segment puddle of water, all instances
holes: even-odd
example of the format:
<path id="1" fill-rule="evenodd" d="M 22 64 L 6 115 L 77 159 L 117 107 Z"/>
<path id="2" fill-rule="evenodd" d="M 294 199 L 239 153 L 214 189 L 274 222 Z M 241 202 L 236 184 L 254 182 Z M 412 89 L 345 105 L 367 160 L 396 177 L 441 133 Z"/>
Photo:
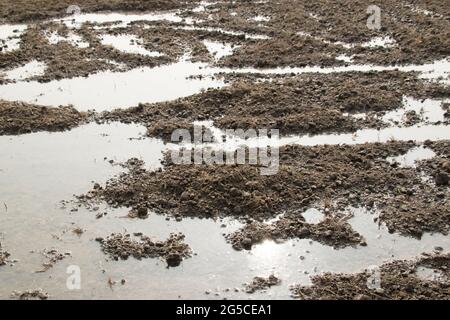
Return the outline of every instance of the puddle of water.
<path id="1" fill-rule="evenodd" d="M 214 41 L 204 40 L 203 42 L 204 44 L 207 48 L 210 54 L 214 56 L 217 61 L 223 57 L 233 54 L 233 48 L 230 44 Z"/>
<path id="2" fill-rule="evenodd" d="M 405 120 L 406 112 L 413 111 L 422 116 L 422 118 L 428 122 L 433 123 L 443 122 L 445 119 L 444 115 L 446 111 L 442 108 L 442 104 L 448 101 L 448 99 L 440 100 L 432 99 L 428 99 L 420 100 L 405 96 L 403 99 L 403 107 L 399 109 L 389 112 L 384 115 L 382 119 L 384 122 L 397 123 L 395 124 L 401 123 Z"/>
<path id="3" fill-rule="evenodd" d="M 432 80 L 433 79 L 448 78 L 450 73 L 450 61 L 443 59 L 444 60 L 436 61 L 433 63 L 420 65 L 388 66 L 362 65 L 351 65 L 336 67 L 329 67 L 325 68 L 317 66 L 305 67 L 292 67 L 268 69 L 247 68 L 235 69 L 210 69 L 214 72 L 243 73 L 266 74 L 289 74 L 318 73 L 328 74 L 332 73 L 353 72 L 367 72 L 374 71 L 376 72 L 398 70 L 404 72 L 416 71 L 420 73 L 420 78 Z"/>
<path id="4" fill-rule="evenodd" d="M 321 222 L 325 217 L 325 216 L 320 210 L 313 208 L 311 208 L 302 213 L 302 215 L 305 219 L 305 221 L 309 224 L 316 224 Z"/>
<path id="5" fill-rule="evenodd" d="M 264 136 L 246 139 L 235 136 L 226 136 L 226 141 L 222 142 L 222 136 L 227 135 L 220 129 L 213 127 L 210 121 L 204 122 L 196 122 L 196 124 L 205 126 L 211 130 L 216 142 L 212 143 L 194 144 L 189 143 L 172 146 L 176 149 L 183 147 L 188 148 L 209 148 L 216 150 L 232 151 L 242 146 L 253 148 L 264 148 L 268 146 L 278 147 L 286 145 L 300 145 L 305 146 L 328 145 L 350 145 L 380 142 L 387 142 L 392 140 L 403 141 L 408 141 L 413 140 L 417 142 L 423 142 L 427 140 L 437 141 L 450 139 L 450 131 L 446 125 L 428 125 L 405 127 L 392 127 L 380 129 L 365 129 L 359 130 L 354 133 L 337 134 L 304 135 L 300 136 L 296 135 L 277 138 Z"/>
<path id="6" fill-rule="evenodd" d="M 154 57 L 157 57 L 162 55 L 160 52 L 150 51 L 146 49 L 140 44 L 141 40 L 134 35 L 122 34 L 118 35 L 101 35 L 101 43 L 104 45 L 108 45 L 112 46 L 117 49 L 126 53 L 137 54 Z"/>
<path id="7" fill-rule="evenodd" d="M 366 42 L 360 43 L 348 43 L 340 41 L 330 41 L 325 39 L 318 36 L 315 36 L 310 33 L 301 31 L 296 34 L 307 37 L 310 37 L 323 42 L 327 44 L 339 45 L 347 49 L 352 49 L 359 45 L 363 47 L 372 48 L 382 47 L 386 48 L 390 48 L 396 46 L 396 40 L 388 36 L 381 37 L 375 37 L 370 40 Z"/>
<path id="8" fill-rule="evenodd" d="M 389 48 L 395 46 L 396 42 L 394 39 L 388 36 L 384 36 L 386 37 L 377 37 L 373 38 L 369 41 L 361 44 L 362 47 L 366 47 L 373 48 L 380 47 Z"/>
<path id="9" fill-rule="evenodd" d="M 102 72 L 88 76 L 43 83 L 35 82 L 19 82 L 0 86 L 0 98 L 13 101 L 17 100 L 44 105 L 56 106 L 71 104 L 79 110 L 85 110 L 94 109 L 98 111 L 111 110 L 115 108 L 132 106 L 141 103 L 161 102 L 191 95 L 199 92 L 203 89 L 223 86 L 224 84 L 221 80 L 217 80 L 207 77 L 209 73 L 206 68 L 206 64 L 200 63 L 194 63 L 183 60 L 177 63 L 153 68 L 147 67 L 134 69 L 126 72 Z M 186 79 L 193 74 L 202 74 L 206 76 L 199 79 Z"/>
<path id="10" fill-rule="evenodd" d="M 204 1 L 200 1 L 199 5 L 193 9 L 192 8 L 192 12 L 198 13 L 200 12 L 204 12 L 206 9 L 208 7 L 218 3 L 219 2 L 212 2 Z"/>
<path id="11" fill-rule="evenodd" d="M 80 48 L 87 48 L 89 47 L 89 43 L 85 41 L 84 41 L 82 37 L 74 33 L 69 33 L 67 37 L 62 36 L 57 33 L 57 32 L 53 32 L 45 35 L 50 44 L 56 45 L 60 42 L 64 41 L 69 43 L 74 46 Z"/>
<path id="12" fill-rule="evenodd" d="M 420 147 L 415 147 L 408 151 L 406 154 L 394 157 L 388 157 L 386 160 L 391 163 L 398 163 L 402 167 L 415 167 L 416 162 L 424 160 L 432 159 L 436 155 L 434 151 L 430 149 L 423 146 L 418 146 Z"/>
<path id="13" fill-rule="evenodd" d="M 208 27 L 186 26 L 182 26 L 180 27 L 176 26 L 175 29 L 187 30 L 202 31 L 215 32 L 219 32 L 225 34 L 237 36 L 244 36 L 246 40 L 247 39 L 264 40 L 270 39 L 270 37 L 265 35 L 251 34 L 239 31 L 235 31 L 227 30 L 220 28 Z"/>
<path id="14" fill-rule="evenodd" d="M 81 77 L 45 83 L 33 82 L 19 82 L 0 86 L 0 98 L 7 100 L 20 100 L 31 103 L 55 106 L 71 104 L 76 108 L 80 110 L 94 109 L 98 111 L 109 110 L 119 107 L 126 107 L 136 105 L 141 102 L 159 102 L 183 97 L 197 93 L 204 89 L 224 86 L 223 81 L 211 78 L 211 74 L 226 73 L 237 73 L 274 74 L 333 73 L 354 71 L 361 72 L 391 70 L 398 69 L 402 71 L 418 71 L 430 78 L 434 78 L 450 72 L 450 61 L 444 60 L 430 64 L 420 65 L 390 67 L 362 65 L 353 65 L 341 67 L 329 68 L 312 67 L 263 69 L 250 68 L 236 69 L 210 67 L 206 64 L 188 62 L 186 58 L 177 63 L 153 68 L 148 67 L 135 69 L 125 72 L 102 72 L 85 77 Z M 187 79 L 188 76 L 202 75 L 201 79 Z"/>
<path id="15" fill-rule="evenodd" d="M 108 28 L 126 27 L 133 22 L 138 21 L 163 21 L 161 20 L 178 23 L 183 22 L 187 24 L 191 24 L 195 21 L 190 18 L 184 18 L 179 16 L 177 11 L 173 11 L 171 12 L 149 13 L 145 14 L 119 13 L 88 13 L 71 16 L 63 19 L 57 19 L 54 21 L 60 21 L 66 24 L 70 28 L 81 28 L 82 24 L 88 22 L 100 24 L 118 22 Z"/>
<path id="16" fill-rule="evenodd" d="M 338 56 L 337 55 L 336 60 L 338 60 L 343 61 L 348 63 L 352 63 L 353 61 L 353 56 L 351 56 L 344 54 L 342 54 Z"/>
<path id="17" fill-rule="evenodd" d="M 27 79 L 36 76 L 40 76 L 44 74 L 46 69 L 46 64 L 38 61 L 34 60 L 20 67 L 6 71 L 5 74 L 5 78 L 9 80 L 18 81 L 26 80 Z M 20 100 L 20 98 L 19 98 L 15 100 Z"/>
<path id="18" fill-rule="evenodd" d="M 27 28 L 27 25 L 21 25 L 23 24 L 15 25 L 10 25 L 0 25 L 0 52 L 8 52 L 16 50 L 20 48 L 20 36 L 24 33 Z"/>
<path id="19" fill-rule="evenodd" d="M 443 282 L 447 281 L 447 277 L 439 270 L 434 269 L 425 267 L 418 267 L 415 274 L 419 278 L 426 281 Z"/>
<path id="20" fill-rule="evenodd" d="M 348 222 L 367 239 L 367 247 L 349 248 L 337 250 L 307 239 L 290 241 L 280 244 L 268 241 L 254 247 L 253 251 L 234 251 L 221 234 L 230 233 L 241 227 L 240 223 L 226 219 L 222 221 L 187 219 L 177 222 L 153 214 L 146 220 L 124 219 L 128 209 L 106 209 L 101 205 L 99 212 L 107 211 L 108 215 L 100 219 L 95 219 L 95 214 L 80 207 L 77 212 L 70 212 L 71 206 L 62 209 L 59 201 L 72 199 L 72 195 L 84 193 L 91 188 L 94 182 L 105 183 L 111 176 L 125 170 L 118 166 L 111 166 L 104 158 L 123 161 L 131 157 L 143 158 L 149 168 L 158 168 L 162 150 L 167 147 L 158 139 L 128 140 L 143 135 L 145 129 L 140 126 L 113 123 L 109 125 L 88 124 L 62 133 L 38 133 L 9 137 L 0 137 L 0 202 L 8 204 L 8 212 L 1 206 L 2 246 L 13 254 L 10 258 L 20 260 L 13 266 L 3 266 L 0 273 L 0 298 L 8 298 L 13 290 L 23 290 L 40 287 L 58 299 L 115 299 L 120 298 L 139 299 L 216 298 L 256 299 L 289 298 L 288 285 L 292 283 L 309 283 L 309 276 L 323 272 L 358 272 L 372 265 L 379 265 L 390 259 L 407 259 L 440 245 L 446 252 L 450 247 L 450 238 L 446 236 L 425 234 L 421 241 L 390 233 L 372 221 L 374 216 L 361 209 L 351 209 L 355 216 Z M 172 232 L 184 232 L 187 242 L 196 254 L 176 268 L 165 269 L 165 262 L 155 259 L 111 261 L 100 251 L 99 245 L 94 239 L 100 236 L 104 237 L 113 232 L 142 232 L 157 239 L 164 239 Z M 255 276 L 267 276 L 274 273 L 282 279 L 282 285 L 271 288 L 267 293 L 257 293 L 250 296 L 242 292 L 234 292 L 233 288 L 239 288 Z M 72 255 L 44 273 L 33 273 L 41 268 L 43 260 L 39 252 L 45 248 L 55 248 L 62 252 L 70 251 Z M 66 268 L 71 265 L 78 265 L 82 271 L 81 290 L 68 290 L 66 286 L 67 277 Z M 126 278 L 126 284 L 109 287 L 107 283 L 109 278 L 116 281 Z M 79 237 L 70 232 L 76 227 L 84 229 L 84 234 Z M 206 297 L 205 290 L 213 291 Z"/>
<path id="21" fill-rule="evenodd" d="M 250 19 L 256 22 L 266 22 L 270 21 L 270 17 L 259 15 L 254 17 L 253 17 Z"/>

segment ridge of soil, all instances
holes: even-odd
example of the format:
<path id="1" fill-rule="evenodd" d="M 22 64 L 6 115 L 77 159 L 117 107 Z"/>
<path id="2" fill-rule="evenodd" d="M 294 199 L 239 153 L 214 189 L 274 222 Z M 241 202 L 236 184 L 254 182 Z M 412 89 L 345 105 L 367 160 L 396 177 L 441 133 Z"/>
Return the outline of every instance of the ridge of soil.
<path id="1" fill-rule="evenodd" d="M 403 95 L 424 98 L 448 97 L 450 94 L 448 86 L 424 82 L 417 78 L 415 74 L 396 71 L 365 73 L 352 72 L 339 74 L 315 74 L 301 75 L 286 79 L 275 79 L 269 82 L 256 82 L 250 79 L 235 80 L 230 86 L 218 89 L 210 89 L 202 93 L 168 102 L 149 104 L 142 104 L 126 109 L 118 109 L 100 114 L 96 121 L 120 121 L 126 123 L 139 123 L 148 127 L 148 135 L 160 137 L 168 141 L 174 129 L 189 128 L 192 122 L 198 120 L 213 120 L 215 125 L 223 129 L 252 129 L 256 128 L 279 129 L 281 135 L 332 132 L 353 132 L 362 128 L 379 128 L 387 125 L 379 119 L 386 111 L 401 108 Z M 356 119 L 350 115 L 359 112 L 368 112 L 366 119 Z"/>
<path id="2" fill-rule="evenodd" d="M 21 102 L 12 102 L 0 100 L 0 135 L 14 135 L 42 131 L 64 131 L 75 127 L 87 120 L 87 113 L 79 112 L 71 106 L 62 106 L 57 108 L 33 105 Z"/>

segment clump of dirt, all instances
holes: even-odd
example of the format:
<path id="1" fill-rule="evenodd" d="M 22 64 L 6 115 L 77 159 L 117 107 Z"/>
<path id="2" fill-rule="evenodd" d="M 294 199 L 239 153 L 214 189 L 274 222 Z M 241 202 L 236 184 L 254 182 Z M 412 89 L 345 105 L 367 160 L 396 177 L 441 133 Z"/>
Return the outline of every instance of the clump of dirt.
<path id="1" fill-rule="evenodd" d="M 35 1 L 21 0 L 17 1 L 9 0 L 3 0 L 0 9 L 0 19 L 9 22 L 25 22 L 41 20 L 58 17 L 67 16 L 67 9 L 75 3 L 70 0 L 39 0 Z M 198 0 L 189 0 L 181 2 L 172 0 L 106 0 L 77 0 L 76 4 L 82 12 L 117 11 L 156 11 L 177 9 L 181 7 L 188 8 Z"/>
<path id="2" fill-rule="evenodd" d="M 349 206 L 357 207 L 364 206 L 371 208 L 375 206 L 382 211 L 380 219 L 391 230 L 418 237 L 424 232 L 448 232 L 450 228 L 449 224 L 450 210 L 446 195 L 447 190 L 438 188 L 423 181 L 419 170 L 412 167 L 400 167 L 387 161 L 387 157 L 402 155 L 417 145 L 413 142 L 393 142 L 355 145 L 302 147 L 303 146 L 287 146 L 280 148 L 280 161 L 278 174 L 266 176 L 261 175 L 258 166 L 250 165 L 175 165 L 167 155 L 164 164 L 164 170 L 148 171 L 142 167 L 142 162 L 135 161 L 130 170 L 107 182 L 104 187 L 93 189 L 85 195 L 79 196 L 79 200 L 88 204 L 93 202 L 104 201 L 114 207 L 147 208 L 161 214 L 171 215 L 177 217 L 231 217 L 261 221 L 284 213 L 293 218 L 301 230 L 300 213 L 315 204 L 327 204 L 334 212 L 344 211 Z M 342 232 L 351 237 L 344 237 L 345 241 L 360 242 L 345 227 L 338 223 L 331 229 L 330 242 L 334 245 L 334 237 Z M 329 227 L 325 227 L 314 232 L 320 233 Z M 280 221 L 279 225 L 283 231 L 284 227 Z M 328 224 L 335 222 L 327 219 Z M 332 235 L 335 228 L 338 232 Z"/>
<path id="3" fill-rule="evenodd" d="M 292 238 L 301 239 L 311 239 L 336 248 L 342 248 L 347 246 L 366 245 L 365 241 L 361 235 L 354 231 L 350 225 L 344 219 L 333 216 L 327 217 L 322 221 L 317 224 L 307 224 L 302 216 L 293 215 L 291 216 L 284 216 L 272 224 L 263 223 L 255 221 L 249 223 L 240 229 L 226 236 L 227 241 L 231 243 L 234 249 L 239 250 L 245 249 L 250 251 L 252 246 L 268 239 L 278 242 Z"/>
<path id="4" fill-rule="evenodd" d="M 256 292 L 257 291 L 262 291 L 267 289 L 273 286 L 276 286 L 281 284 L 281 280 L 274 275 L 270 275 L 270 276 L 266 278 L 257 276 L 253 278 L 252 282 L 249 283 L 245 285 L 245 292 L 251 294 Z"/>
<path id="5" fill-rule="evenodd" d="M 291 288 L 292 293 L 295 298 L 312 300 L 322 299 L 327 300 L 426 300 L 448 300 L 450 297 L 450 282 L 446 281 L 441 282 L 426 280 L 419 278 L 416 273 L 417 268 L 423 266 L 445 271 L 448 275 L 448 267 L 450 263 L 450 255 L 438 255 L 422 258 L 415 261 L 396 261 L 384 264 L 379 268 L 380 276 L 380 286 L 372 289 L 368 284 L 371 276 L 373 277 L 373 272 L 367 271 L 355 274 L 337 274 L 327 273 L 312 277 L 312 286 L 308 286 L 296 285 Z"/>
<path id="6" fill-rule="evenodd" d="M 12 298 L 14 298 L 22 300 L 28 300 L 35 299 L 46 300 L 49 298 L 49 294 L 41 289 L 39 288 L 40 289 L 21 291 L 14 291 L 11 295 Z"/>
<path id="7" fill-rule="evenodd" d="M 57 263 L 61 261 L 70 256 L 71 256 L 70 252 L 62 253 L 55 249 L 51 249 L 49 250 L 45 249 L 42 253 L 45 258 L 46 258 L 46 262 L 42 264 L 43 268 L 43 269 L 36 271 L 36 273 L 41 273 L 45 272 L 50 269 Z"/>
<path id="8" fill-rule="evenodd" d="M 6 251 L 4 251 L 2 250 L 2 246 L 0 242 L 0 266 L 6 265 L 8 262 L 8 258 L 10 257 L 10 253 Z"/>
<path id="9" fill-rule="evenodd" d="M 185 236 L 182 234 L 171 234 L 167 240 L 163 241 L 156 241 L 147 236 L 143 235 L 135 236 L 137 240 L 133 238 L 130 234 L 117 234 L 113 233 L 105 239 L 99 238 L 97 239 L 101 244 L 102 249 L 104 253 L 109 255 L 112 259 L 117 260 L 121 259 L 126 260 L 131 256 L 137 259 L 148 258 L 163 258 L 167 263 L 167 267 L 174 267 L 179 266 L 183 259 L 190 257 L 192 252 L 189 246 L 183 242 Z"/>
<path id="10" fill-rule="evenodd" d="M 99 121 L 121 121 L 126 123 L 135 122 L 148 126 L 148 135 L 168 138 L 175 128 L 188 128 L 190 123 L 197 120 L 213 120 L 215 125 L 224 129 L 253 129 L 258 128 L 279 129 L 281 135 L 296 134 L 313 134 L 325 132 L 352 132 L 365 127 L 377 128 L 385 126 L 379 118 L 387 111 L 402 108 L 403 94 L 418 97 L 440 97 L 450 95 L 449 88 L 435 83 L 426 83 L 417 78 L 415 73 L 392 72 L 325 74 L 301 75 L 284 79 L 273 79 L 273 81 L 257 82 L 252 79 L 235 80 L 230 86 L 219 89 L 210 89 L 203 93 L 169 102 L 150 104 L 141 104 L 136 107 L 105 112 L 99 116 Z M 365 112 L 369 115 L 364 119 L 355 119 L 351 114 Z"/>
<path id="11" fill-rule="evenodd" d="M 12 102 L 0 100 L 0 135 L 12 135 L 28 133 L 39 131 L 62 131 L 70 129 L 77 126 L 87 120 L 88 114 L 79 112 L 71 106 L 67 106 L 55 108 L 34 105 L 21 102 Z"/>

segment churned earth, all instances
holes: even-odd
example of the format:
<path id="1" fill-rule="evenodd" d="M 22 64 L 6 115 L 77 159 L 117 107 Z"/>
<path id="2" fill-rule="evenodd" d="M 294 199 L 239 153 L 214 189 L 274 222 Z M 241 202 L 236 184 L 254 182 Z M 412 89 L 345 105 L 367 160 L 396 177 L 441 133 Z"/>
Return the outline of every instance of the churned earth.
<path id="1" fill-rule="evenodd" d="M 421 257 L 416 260 L 410 261 L 396 261 L 384 264 L 379 269 L 379 279 L 373 279 L 379 282 L 377 287 L 369 288 L 367 284 L 374 276 L 373 270 L 369 270 L 358 274 L 334 274 L 328 273 L 318 276 L 312 277 L 312 286 L 293 286 L 291 289 L 294 297 L 302 299 L 353 300 L 447 300 L 450 293 L 449 272 L 448 266 L 450 262 L 448 255 L 434 255 L 425 257 Z M 420 270 L 430 270 L 427 277 L 421 276 Z"/>
<path id="2" fill-rule="evenodd" d="M 182 298 L 289 299 L 449 299 L 450 163 L 450 60 L 450 8 L 448 0 L 388 1 L 351 0 L 187 1 L 132 0 L 122 1 L 78 1 L 75 8 L 69 1 L 0 1 L 0 247 L 0 299 L 97 298 Z M 272 158 L 273 174 L 263 175 L 269 163 L 226 163 L 244 151 L 249 153 L 260 142 Z M 188 159 L 211 154 L 224 163 L 177 164 L 172 155 L 189 151 Z M 279 129 L 279 136 L 241 138 L 227 130 Z M 82 289 L 76 292 L 65 286 L 70 267 L 76 266 L 83 272 Z M 194 141 L 171 141 L 177 128 L 194 135 Z M 379 28 L 372 25 L 378 9 L 381 17 Z"/>

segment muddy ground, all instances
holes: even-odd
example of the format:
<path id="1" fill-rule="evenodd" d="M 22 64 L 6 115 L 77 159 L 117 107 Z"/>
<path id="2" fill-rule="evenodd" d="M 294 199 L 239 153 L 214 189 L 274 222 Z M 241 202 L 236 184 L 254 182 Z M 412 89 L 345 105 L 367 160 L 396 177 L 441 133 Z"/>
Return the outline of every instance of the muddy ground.
<path id="1" fill-rule="evenodd" d="M 450 215 L 448 183 L 429 183 L 422 180 L 419 169 L 412 167 L 399 167 L 385 158 L 404 154 L 415 146 L 415 142 L 390 142 L 349 146 L 318 146 L 314 147 L 288 146 L 280 148 L 280 163 L 277 175 L 261 176 L 257 166 L 247 165 L 174 165 L 167 154 L 164 170 L 148 171 L 142 167 L 143 163 L 137 159 L 132 161 L 129 172 L 112 179 L 104 186 L 97 186 L 87 194 L 80 196 L 80 200 L 89 203 L 96 200 L 102 200 L 115 207 L 124 206 L 134 210 L 144 208 L 176 217 L 234 217 L 247 221 L 269 219 L 283 213 L 288 215 L 261 233 L 261 225 L 248 224 L 257 236 L 243 236 L 239 234 L 231 238 L 235 247 L 246 247 L 238 243 L 249 238 L 255 243 L 267 238 L 307 237 L 337 246 L 362 242 L 360 237 L 351 232 L 342 220 L 338 220 L 345 212 L 345 208 L 351 205 L 372 208 L 376 207 L 381 210 L 380 220 L 387 225 L 390 231 L 420 237 L 423 232 L 449 232 Z M 318 204 L 330 210 L 330 219 L 316 226 L 309 226 L 302 222 L 301 212 L 309 207 Z M 450 172 L 447 165 L 429 169 L 435 178 L 442 174 L 448 178 Z M 448 147 L 440 155 L 444 160 L 449 158 Z M 448 141 L 439 143 L 448 146 Z"/>
<path id="2" fill-rule="evenodd" d="M 147 136 L 168 142 L 174 129 L 194 130 L 193 122 L 208 120 L 221 129 L 279 128 L 281 136 L 329 133 L 353 133 L 361 129 L 380 129 L 394 125 L 399 128 L 424 125 L 449 125 L 449 102 L 442 103 L 444 121 L 431 121 L 410 110 L 402 120 L 393 124 L 382 120 L 385 113 L 403 108 L 405 98 L 449 100 L 450 92 L 449 82 L 425 81 L 419 72 L 385 71 L 293 74 L 231 73 L 227 68 L 341 67 L 356 64 L 388 65 L 425 64 L 450 57 L 450 2 L 439 0 L 398 1 L 380 0 L 377 5 L 382 9 L 382 28 L 374 31 L 367 26 L 369 0 L 267 1 L 221 1 L 207 4 L 198 11 L 199 1 L 128 0 L 124 1 L 77 1 L 82 13 L 154 13 L 163 9 L 184 20 L 134 21 L 128 24 L 90 22 L 74 27 L 61 21 L 70 1 L 22 1 L 0 0 L 0 23 L 29 24 L 19 36 L 20 48 L 11 51 L 0 42 L 0 86 L 19 81 L 5 77 L 8 71 L 36 60 L 46 65 L 45 73 L 29 77 L 27 81 L 45 82 L 87 76 L 100 72 L 125 72 L 137 68 L 167 65 L 186 59 L 191 62 L 203 62 L 220 71 L 212 76 L 225 82 L 226 86 L 170 101 L 121 106 L 120 110 L 81 112 L 72 106 L 42 106 L 28 103 L 0 100 L 0 135 L 16 135 L 42 131 L 65 131 L 90 122 L 105 124 L 112 122 L 145 125 Z M 262 176 L 258 165 L 175 165 L 166 154 L 160 169 L 147 169 L 143 160 L 133 158 L 125 163 L 111 161 L 124 167 L 124 172 L 109 179 L 106 183 L 93 181 L 94 188 L 76 197 L 77 205 L 84 205 L 100 217 L 110 209 L 127 208 L 129 218 L 142 223 L 154 213 L 179 222 L 187 218 L 237 221 L 243 224 L 238 229 L 222 234 L 229 246 L 243 254 L 268 240 L 281 244 L 292 240 L 307 239 L 337 250 L 348 248 L 357 250 L 367 246 L 365 237 L 350 226 L 351 208 L 363 207 L 372 213 L 374 222 L 401 236 L 419 239 L 426 233 L 448 234 L 450 230 L 450 140 L 426 141 L 422 144 L 436 153 L 431 159 L 418 161 L 414 166 L 402 166 L 387 158 L 403 155 L 421 144 L 412 140 L 352 145 L 284 146 L 280 149 L 280 165 L 277 175 Z M 349 274 L 323 274 L 312 277 L 313 286 L 295 285 L 291 290 L 294 297 L 302 299 L 449 299 L 450 257 L 444 254 L 422 257 L 414 261 L 393 261 L 381 265 L 381 289 L 372 290 L 367 287 L 368 272 Z M 183 234 L 171 234 L 167 240 L 156 240 L 141 233 L 113 233 L 108 236 L 96 235 L 100 253 L 117 264 L 129 259 L 163 259 L 169 267 L 176 267 L 194 254 Z M 105 35 L 134 35 L 146 50 L 161 53 L 157 56 L 128 53 L 100 42 Z M 256 277 L 244 287 L 244 291 L 251 294 L 285 284 L 280 276 Z M 35 272 L 43 273 L 71 255 L 54 249 L 43 250 L 44 262 Z M 206 47 L 204 40 L 228 44 L 234 51 L 218 59 Z M 415 272 L 422 267 L 438 269 L 447 279 L 435 281 L 419 279 Z M 12 297 L 22 299 L 46 299 L 50 296 L 41 289 L 15 292 Z M 311 208 L 318 208 L 326 216 L 317 223 L 307 222 L 302 213 Z M 0 244 L 0 266 L 7 266 L 10 255 Z M 387 38 L 389 45 L 366 45 L 374 39 Z M 75 35 L 88 44 L 82 47 L 67 40 Z M 55 44 L 47 38 L 51 33 L 66 39 Z M 99 214 L 98 205 L 106 205 L 106 209 Z M 80 237 L 84 228 L 73 232 Z"/>
<path id="3" fill-rule="evenodd" d="M 74 1 L 66 0 L 61 1 L 51 0 L 29 1 L 25 0 L 14 1 L 10 0 L 2 0 L 0 3 L 0 19 L 3 19 L 2 23 L 8 22 L 12 23 L 25 22 L 30 22 L 42 20 L 50 18 L 66 16 L 67 7 L 74 5 Z M 138 0 L 111 0 L 105 1 L 83 0 L 77 0 L 76 4 L 85 12 L 114 11 L 135 11 L 158 10 L 171 10 L 187 6 L 196 2 L 195 0 L 187 0 L 182 2 L 171 0 L 148 0 L 144 1 Z"/>
<path id="4" fill-rule="evenodd" d="M 191 61 L 208 61 L 216 65 L 234 68 L 243 67 L 263 68 L 293 66 L 341 66 L 349 63 L 338 59 L 342 55 L 351 57 L 355 63 L 391 64 L 423 63 L 446 58 L 450 54 L 448 10 L 448 2 L 426 1 L 397 3 L 385 0 L 378 4 L 382 11 L 382 29 L 373 31 L 366 26 L 368 16 L 367 7 L 372 4 L 369 0 L 359 1 L 339 0 L 323 0 L 312 3 L 299 3 L 293 0 L 283 0 L 274 4 L 269 1 L 256 3 L 249 1 L 220 2 L 206 6 L 204 11 L 191 11 L 199 1 L 188 1 L 181 4 L 177 1 L 82 1 L 77 3 L 83 13 L 116 11 L 127 12 L 139 12 L 177 9 L 180 16 L 194 21 L 187 26 L 195 30 L 185 29 L 186 23 L 175 21 L 147 21 L 135 22 L 126 26 L 112 28 L 114 24 L 85 23 L 78 29 L 70 31 L 89 43 L 88 47 L 80 48 L 65 42 L 51 45 L 43 35 L 53 30 L 62 36 L 68 36 L 68 27 L 54 18 L 68 17 L 65 11 L 71 3 L 64 1 L 22 1 L 20 6 L 16 1 L 2 1 L 0 15 L 5 22 L 22 23 L 35 22 L 21 36 L 21 49 L 0 54 L 0 68 L 12 68 L 36 59 L 46 63 L 48 67 L 44 75 L 35 79 L 42 81 L 83 76 L 106 70 L 117 71 L 142 66 L 155 66 L 174 62 L 186 52 L 192 52 Z M 102 45 L 100 41 L 102 34 L 131 34 L 141 38 L 144 47 L 150 50 L 156 50 L 164 54 L 159 57 L 148 57 L 123 53 L 109 46 Z M 203 42 L 204 39 L 231 43 L 235 48 L 234 53 L 216 61 L 212 60 Z M 363 45 L 373 37 L 393 39 L 392 47 Z M 226 34 L 217 30 L 241 32 L 249 34 Z M 252 19 L 258 16 L 264 16 L 269 21 L 256 21 Z M 416 8 L 429 9 L 432 14 L 425 14 Z"/>
<path id="5" fill-rule="evenodd" d="M 0 100 L 0 135 L 11 135 L 22 134 L 40 131 L 63 131 L 77 126 L 82 123 L 86 122 L 87 118 L 87 113 L 78 112 L 75 108 L 68 106 L 56 108 L 35 105 L 19 102 L 11 102 Z"/>
<path id="6" fill-rule="evenodd" d="M 136 107 L 103 113 L 98 117 L 99 121 L 116 121 L 140 123 L 148 127 L 148 135 L 169 140 L 174 129 L 192 127 L 191 122 L 198 120 L 213 120 L 215 125 L 223 129 L 277 128 L 281 135 L 298 134 L 314 134 L 326 132 L 353 132 L 362 128 L 380 128 L 386 125 L 379 119 L 387 111 L 401 108 L 403 94 L 424 98 L 434 98 L 450 96 L 449 87 L 437 84 L 426 83 L 418 79 L 415 73 L 391 72 L 365 73 L 348 73 L 327 75 L 316 74 L 278 79 L 268 82 L 257 82 L 246 79 L 232 83 L 229 87 L 208 90 L 203 93 L 169 102 L 150 104 L 141 104 Z M 352 114 L 364 112 L 369 116 L 363 119 L 356 119 Z"/>
<path id="7" fill-rule="evenodd" d="M 367 284 L 373 274 L 371 271 L 368 271 L 356 274 L 323 274 L 312 278 L 313 286 L 293 286 L 292 289 L 293 296 L 300 299 L 349 300 L 423 300 L 449 299 L 450 291 L 450 284 L 449 271 L 450 259 L 449 255 L 433 255 L 435 256 L 422 257 L 414 261 L 396 261 L 384 264 L 379 268 L 380 276 L 380 287 L 370 289 Z M 445 280 L 439 281 L 419 278 L 416 273 L 419 267 L 431 268 L 440 272 Z"/>

